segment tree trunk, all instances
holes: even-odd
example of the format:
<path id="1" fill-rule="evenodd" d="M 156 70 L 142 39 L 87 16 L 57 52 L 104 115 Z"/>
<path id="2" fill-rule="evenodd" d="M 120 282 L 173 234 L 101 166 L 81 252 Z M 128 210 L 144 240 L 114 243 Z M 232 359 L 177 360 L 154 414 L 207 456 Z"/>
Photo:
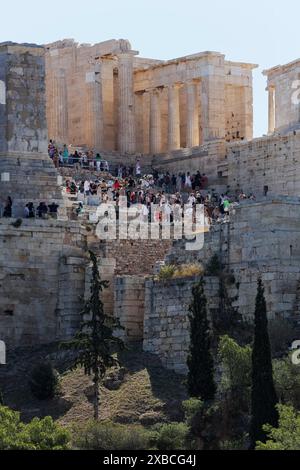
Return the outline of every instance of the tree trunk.
<path id="1" fill-rule="evenodd" d="M 99 419 L 99 397 L 100 399 L 99 392 L 99 379 L 98 375 L 95 375 L 94 380 L 94 419 L 97 420 Z"/>

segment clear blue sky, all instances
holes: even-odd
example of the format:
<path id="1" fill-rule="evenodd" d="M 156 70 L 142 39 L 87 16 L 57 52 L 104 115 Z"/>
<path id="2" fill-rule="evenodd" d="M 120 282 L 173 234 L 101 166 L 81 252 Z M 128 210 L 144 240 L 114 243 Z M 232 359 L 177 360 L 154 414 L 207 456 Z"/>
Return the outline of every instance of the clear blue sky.
<path id="1" fill-rule="evenodd" d="M 122 38 L 129 39 L 133 48 L 139 50 L 141 56 L 163 59 L 168 59 L 206 50 L 212 50 L 224 53 L 228 59 L 256 63 L 261 67 L 254 72 L 254 109 L 255 135 L 260 136 L 267 131 L 267 98 L 265 78 L 261 75 L 261 71 L 266 68 L 291 61 L 300 57 L 299 37 L 300 7 L 298 0 L 204 0 L 68 0 L 52 0 L 46 3 L 36 0 L 1 1 L 1 18 L 0 41 L 7 41 L 45 43 L 65 38 L 73 38 L 77 41 L 93 43 L 113 38 L 117 39 Z"/>

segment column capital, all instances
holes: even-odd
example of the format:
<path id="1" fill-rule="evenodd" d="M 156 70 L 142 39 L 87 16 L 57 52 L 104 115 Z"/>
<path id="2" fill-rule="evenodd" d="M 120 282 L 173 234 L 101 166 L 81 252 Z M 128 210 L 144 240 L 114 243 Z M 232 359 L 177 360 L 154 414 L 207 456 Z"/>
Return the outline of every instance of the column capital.
<path id="1" fill-rule="evenodd" d="M 268 84 L 265 90 L 269 92 L 271 92 L 275 91 L 275 85 L 273 84 Z"/>

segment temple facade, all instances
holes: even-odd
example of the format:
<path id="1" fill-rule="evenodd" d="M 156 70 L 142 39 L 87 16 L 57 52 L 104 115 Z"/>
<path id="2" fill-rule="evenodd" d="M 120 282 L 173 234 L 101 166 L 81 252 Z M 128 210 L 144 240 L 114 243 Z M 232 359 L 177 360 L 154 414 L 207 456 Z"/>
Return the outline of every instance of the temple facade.
<path id="1" fill-rule="evenodd" d="M 273 134 L 274 132 L 283 134 L 291 130 L 300 129 L 300 61 L 299 59 L 284 65 L 279 65 L 263 72 L 268 81 L 267 88 L 269 99 L 268 128 L 269 134 Z"/>
<path id="2" fill-rule="evenodd" d="M 166 61 L 141 58 L 127 40 L 112 40 L 93 45 L 83 44 L 79 45 L 72 40 L 64 40 L 46 45 L 46 76 L 47 116 L 49 137 L 60 143 L 91 148 L 97 151 L 115 151 L 121 154 L 159 154 L 183 148 L 192 148 L 217 139 L 224 139 L 228 142 L 253 139 L 252 71 L 257 65 L 227 61 L 224 55 L 217 52 L 204 52 Z"/>

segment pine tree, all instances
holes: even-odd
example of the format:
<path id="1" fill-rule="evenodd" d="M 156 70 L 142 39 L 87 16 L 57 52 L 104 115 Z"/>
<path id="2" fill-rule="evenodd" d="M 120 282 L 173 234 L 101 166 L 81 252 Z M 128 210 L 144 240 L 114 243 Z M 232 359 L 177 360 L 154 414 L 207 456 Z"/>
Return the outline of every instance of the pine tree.
<path id="1" fill-rule="evenodd" d="M 214 380 L 214 368 L 213 357 L 211 351 L 211 338 L 207 313 L 207 301 L 204 292 L 204 286 L 205 282 L 202 276 L 200 280 L 192 289 L 193 300 L 189 308 L 190 334 L 190 343 L 189 352 L 187 360 L 188 370 L 188 374 L 187 383 L 190 396 L 199 398 L 203 400 L 211 400 L 215 397 L 216 387 Z"/>
<path id="2" fill-rule="evenodd" d="M 268 323 L 267 318 L 266 303 L 264 295 L 264 287 L 261 279 L 259 279 L 256 299 L 255 314 L 255 319 L 254 342 L 252 354 L 252 379 L 251 404 L 250 447 L 254 449 L 257 441 L 265 442 L 266 436 L 262 426 L 268 424 L 276 428 L 278 424 L 278 413 L 276 408 L 277 402 L 277 398 L 274 386 L 270 342 L 268 331 Z"/>
<path id="3" fill-rule="evenodd" d="M 92 275 L 90 291 L 91 293 L 90 297 L 85 303 L 84 309 L 81 313 L 82 317 L 81 325 L 73 340 L 67 342 L 62 344 L 62 348 L 75 350 L 77 354 L 73 367 L 82 366 L 84 369 L 85 374 L 93 377 L 94 391 L 94 417 L 97 421 L 99 417 L 99 401 L 100 397 L 99 390 L 99 386 L 101 381 L 105 375 L 107 369 L 114 366 L 119 365 L 119 361 L 112 355 L 112 348 L 113 344 L 123 347 L 123 341 L 113 335 L 115 329 L 121 328 L 119 321 L 115 318 L 104 313 L 103 304 L 100 297 L 102 290 L 108 286 L 108 281 L 101 281 L 97 263 L 97 258 L 93 252 L 89 251 L 91 262 L 92 260 Z"/>

